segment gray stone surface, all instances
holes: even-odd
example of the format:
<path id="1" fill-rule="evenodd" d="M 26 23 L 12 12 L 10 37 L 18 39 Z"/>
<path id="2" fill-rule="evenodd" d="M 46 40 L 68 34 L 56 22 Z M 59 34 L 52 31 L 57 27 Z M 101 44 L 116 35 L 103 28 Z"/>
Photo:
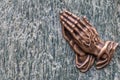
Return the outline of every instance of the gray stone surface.
<path id="1" fill-rule="evenodd" d="M 66 9 L 81 17 L 81 16 L 86 15 L 91 23 L 95 26 L 100 36 L 103 40 L 113 40 L 119 43 L 120 43 L 120 0 L 0 0 L 0 80 L 120 80 L 120 53 L 119 46 L 110 64 L 105 68 L 100 70 L 96 70 L 94 65 L 88 72 L 84 73 L 81 73 L 75 66 L 75 57 L 74 53 L 68 44 L 63 38 L 61 32 L 61 26 L 59 20 L 59 12 L 64 9 Z"/>

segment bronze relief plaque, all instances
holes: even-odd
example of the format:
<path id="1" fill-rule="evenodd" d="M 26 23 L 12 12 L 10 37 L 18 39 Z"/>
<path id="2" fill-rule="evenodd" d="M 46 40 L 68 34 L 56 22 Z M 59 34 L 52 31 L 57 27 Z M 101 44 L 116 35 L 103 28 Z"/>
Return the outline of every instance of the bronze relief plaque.
<path id="1" fill-rule="evenodd" d="M 102 41 L 100 38 L 98 33 L 91 23 L 88 21 L 86 17 L 82 17 L 82 19 L 81 19 L 77 16 L 66 10 L 65 10 L 60 13 L 60 21 L 61 23 L 63 36 L 67 41 L 71 47 L 74 51 L 76 55 L 75 62 L 76 62 L 76 66 L 81 72 L 85 72 L 89 70 L 88 69 L 94 64 L 95 61 L 96 69 L 100 69 L 104 67 L 109 64 L 110 61 L 113 55 L 115 50 L 118 45 L 119 44 L 113 41 Z"/>

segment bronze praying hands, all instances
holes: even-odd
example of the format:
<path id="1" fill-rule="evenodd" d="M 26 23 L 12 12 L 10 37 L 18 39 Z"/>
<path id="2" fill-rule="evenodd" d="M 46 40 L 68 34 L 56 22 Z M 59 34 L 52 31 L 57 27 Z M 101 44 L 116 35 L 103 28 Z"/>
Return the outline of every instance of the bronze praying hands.
<path id="1" fill-rule="evenodd" d="M 82 17 L 82 19 L 81 19 L 75 15 L 70 12 L 66 10 L 64 10 L 64 11 L 60 13 L 60 20 L 62 27 L 62 29 L 63 37 L 67 40 L 71 47 L 74 51 L 76 54 L 76 60 L 75 58 L 77 68 L 82 72 L 84 72 L 88 71 L 88 70 L 94 63 L 96 60 L 96 68 L 99 69 L 103 68 L 104 67 L 109 64 L 110 61 L 116 48 L 118 44 L 118 43 L 111 41 L 103 41 L 100 39 L 98 34 L 96 30 L 92 25 L 86 18 L 87 17 Z"/>

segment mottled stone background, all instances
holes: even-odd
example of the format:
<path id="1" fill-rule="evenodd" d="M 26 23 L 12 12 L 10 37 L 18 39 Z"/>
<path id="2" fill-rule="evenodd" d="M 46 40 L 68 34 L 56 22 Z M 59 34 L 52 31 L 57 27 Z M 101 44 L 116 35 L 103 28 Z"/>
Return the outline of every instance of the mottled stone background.
<path id="1" fill-rule="evenodd" d="M 75 55 L 74 53 L 68 44 L 63 38 L 61 32 L 61 26 L 59 20 L 59 12 L 63 10 L 64 9 L 66 9 L 77 15 L 81 17 L 81 16 L 86 15 L 91 23 L 95 26 L 100 36 L 103 40 L 113 40 L 119 43 L 120 43 L 120 0 L 0 0 L 0 80 L 120 80 L 120 48 L 118 47 L 113 58 L 112 59 L 111 63 L 105 68 L 100 70 L 96 70 L 94 65 L 88 72 L 84 73 L 81 73 L 75 66 Z"/>

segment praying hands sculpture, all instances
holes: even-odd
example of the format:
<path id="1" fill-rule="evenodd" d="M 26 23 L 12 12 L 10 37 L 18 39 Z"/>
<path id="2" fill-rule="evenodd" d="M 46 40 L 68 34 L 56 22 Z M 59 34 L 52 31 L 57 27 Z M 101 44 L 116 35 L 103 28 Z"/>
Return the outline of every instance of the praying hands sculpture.
<path id="1" fill-rule="evenodd" d="M 103 68 L 104 67 L 109 64 L 110 61 L 116 48 L 118 44 L 118 43 L 111 41 L 103 41 L 100 39 L 98 34 L 96 30 L 90 23 L 86 18 L 87 17 L 82 17 L 82 19 L 81 19 L 75 15 L 66 10 L 64 10 L 64 11 L 60 13 L 60 20 L 62 28 L 62 32 L 65 39 L 67 40 L 71 47 L 74 51 L 76 54 L 76 60 L 75 58 L 77 69 L 78 67 L 81 72 L 86 72 L 94 63 L 96 60 L 96 68 L 99 69 Z"/>

